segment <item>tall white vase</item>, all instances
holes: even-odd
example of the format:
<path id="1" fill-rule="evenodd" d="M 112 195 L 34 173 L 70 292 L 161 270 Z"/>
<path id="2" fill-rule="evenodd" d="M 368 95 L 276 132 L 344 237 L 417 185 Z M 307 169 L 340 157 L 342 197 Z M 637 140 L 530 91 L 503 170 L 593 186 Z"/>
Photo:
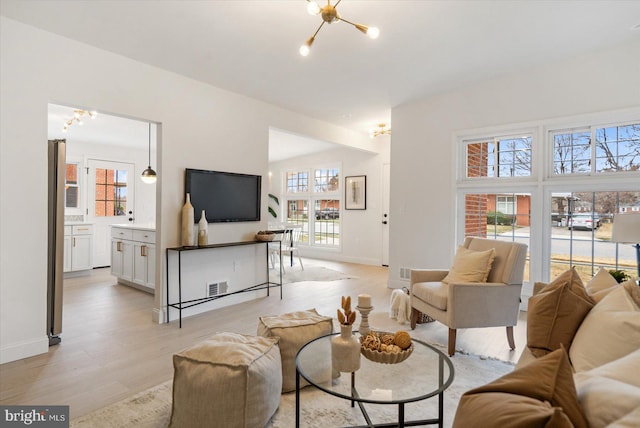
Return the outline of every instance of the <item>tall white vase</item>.
<path id="1" fill-rule="evenodd" d="M 198 224 L 198 245 L 201 246 L 208 245 L 208 224 L 205 213 L 205 210 L 202 210 L 201 217 Z"/>
<path id="2" fill-rule="evenodd" d="M 190 195 L 188 192 L 186 195 L 186 201 L 181 211 L 181 246 L 194 246 L 194 223 L 195 225 L 194 216 L 194 209 L 190 202 Z"/>
<path id="3" fill-rule="evenodd" d="M 340 334 L 331 339 L 331 346 L 332 366 L 334 371 L 345 372 L 356 372 L 360 367 L 360 352 L 361 346 L 357 339 L 352 334 L 352 325 L 340 324 Z"/>

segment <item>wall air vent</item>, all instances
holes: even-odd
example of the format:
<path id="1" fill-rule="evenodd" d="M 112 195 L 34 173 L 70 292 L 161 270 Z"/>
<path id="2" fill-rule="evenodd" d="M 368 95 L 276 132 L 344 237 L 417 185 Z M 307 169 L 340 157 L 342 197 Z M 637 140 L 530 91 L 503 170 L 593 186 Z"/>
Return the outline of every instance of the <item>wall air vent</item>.
<path id="1" fill-rule="evenodd" d="M 224 280 L 226 281 L 221 281 L 209 283 L 207 285 L 207 297 L 212 297 L 225 294 L 228 292 L 228 281 Z"/>

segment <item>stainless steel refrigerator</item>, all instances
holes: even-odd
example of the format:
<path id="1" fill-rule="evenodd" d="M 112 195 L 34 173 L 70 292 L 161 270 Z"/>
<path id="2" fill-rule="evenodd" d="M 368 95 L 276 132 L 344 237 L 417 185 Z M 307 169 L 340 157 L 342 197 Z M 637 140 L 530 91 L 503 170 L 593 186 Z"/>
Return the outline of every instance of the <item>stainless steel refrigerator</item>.
<path id="1" fill-rule="evenodd" d="M 62 331 L 63 283 L 63 266 L 64 214 L 66 155 L 66 140 L 49 140 L 48 145 L 48 264 L 47 287 L 47 331 L 50 346 L 59 344 L 61 340 L 60 335 Z"/>

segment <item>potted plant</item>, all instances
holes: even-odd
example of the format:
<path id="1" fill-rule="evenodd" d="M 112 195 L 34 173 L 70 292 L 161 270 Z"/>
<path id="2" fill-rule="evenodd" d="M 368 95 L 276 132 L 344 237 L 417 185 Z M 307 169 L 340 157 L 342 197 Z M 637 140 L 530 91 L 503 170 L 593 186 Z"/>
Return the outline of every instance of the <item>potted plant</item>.
<path id="1" fill-rule="evenodd" d="M 609 272 L 619 284 L 625 281 L 631 277 L 625 272 L 621 270 L 617 270 L 611 269 L 613 270 L 609 270 Z"/>

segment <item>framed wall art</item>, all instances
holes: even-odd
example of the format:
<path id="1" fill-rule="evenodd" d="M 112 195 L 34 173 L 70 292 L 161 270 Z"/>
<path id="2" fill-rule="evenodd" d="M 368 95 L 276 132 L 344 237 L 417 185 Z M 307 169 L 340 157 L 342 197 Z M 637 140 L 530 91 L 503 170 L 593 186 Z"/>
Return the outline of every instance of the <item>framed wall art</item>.
<path id="1" fill-rule="evenodd" d="M 345 177 L 345 209 L 350 210 L 366 210 L 366 178 L 365 174 L 360 176 L 349 176 Z"/>

